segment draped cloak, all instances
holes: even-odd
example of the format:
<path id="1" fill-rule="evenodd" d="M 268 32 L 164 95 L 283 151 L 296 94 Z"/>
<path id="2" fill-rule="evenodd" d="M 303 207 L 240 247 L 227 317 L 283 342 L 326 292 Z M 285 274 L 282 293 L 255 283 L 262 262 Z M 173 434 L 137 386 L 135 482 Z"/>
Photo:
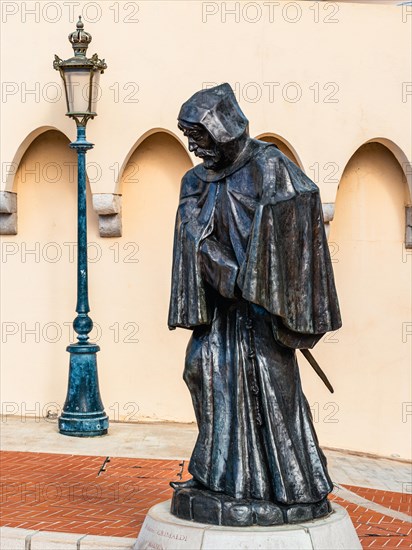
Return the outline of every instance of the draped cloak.
<path id="1" fill-rule="evenodd" d="M 332 489 L 325 458 L 319 447 L 307 401 L 303 394 L 295 353 L 295 348 L 312 348 L 325 333 L 340 328 L 341 322 L 318 188 L 300 169 L 273 145 L 250 139 L 238 158 L 228 169 L 215 172 L 198 165 L 183 177 L 175 230 L 171 296 L 168 325 L 170 329 L 181 327 L 194 330 L 187 348 L 184 377 L 191 394 L 200 432 L 189 465 L 190 474 L 208 488 L 238 498 L 263 499 L 285 504 L 317 502 L 325 497 Z"/>

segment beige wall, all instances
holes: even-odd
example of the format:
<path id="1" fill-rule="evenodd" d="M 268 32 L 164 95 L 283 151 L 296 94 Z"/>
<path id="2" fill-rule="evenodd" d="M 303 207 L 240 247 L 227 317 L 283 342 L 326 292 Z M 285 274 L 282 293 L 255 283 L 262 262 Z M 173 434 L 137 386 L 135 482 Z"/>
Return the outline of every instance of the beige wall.
<path id="1" fill-rule="evenodd" d="M 32 16 L 27 12 L 30 2 L 4 3 L 12 13 L 3 13 L 2 38 L 4 44 L 12 44 L 12 49 L 2 49 L 3 102 L 2 125 L 7 140 L 2 140 L 2 162 L 17 163 L 27 146 L 26 137 L 39 128 L 54 126 L 73 138 L 75 133 L 73 122 L 64 117 L 65 105 L 63 97 L 56 101 L 61 77 L 52 67 L 53 56 L 69 57 L 72 51 L 66 36 L 74 27 L 78 12 L 83 15 L 86 29 L 94 35 L 90 50 L 107 59 L 108 69 L 101 79 L 100 115 L 88 126 L 89 139 L 98 143 L 88 158 L 100 166 L 101 174 L 91 182 L 92 192 L 112 192 L 119 186 L 118 167 L 124 167 L 139 138 L 155 127 L 176 133 L 176 117 L 180 106 L 187 97 L 207 83 L 231 82 L 250 121 L 252 134 L 276 133 L 292 145 L 309 174 L 318 167 L 324 202 L 334 202 L 338 181 L 349 158 L 360 145 L 374 138 L 386 138 L 401 162 L 406 162 L 411 146 L 411 135 L 407 124 L 412 100 L 410 82 L 410 6 L 378 4 L 307 2 L 230 2 L 173 0 L 169 1 L 117 2 L 114 9 L 109 2 L 92 3 L 80 0 L 76 8 L 70 9 L 70 3 L 57 9 L 54 2 L 37 2 Z M 334 181 L 326 184 L 328 172 L 327 163 L 337 165 Z M 2 187 L 12 190 L 14 176 L 3 174 Z M 27 63 L 27 53 L 33 49 L 33 36 L 36 42 L 35 62 Z"/>
<path id="2" fill-rule="evenodd" d="M 365 442 L 377 454 L 407 457 L 410 449 L 410 411 L 411 367 L 412 362 L 410 341 L 411 289 L 411 254 L 407 255 L 403 247 L 404 229 L 403 222 L 406 187 L 401 169 L 393 155 L 382 145 L 373 143 L 361 147 L 349 161 L 339 186 L 335 215 L 329 239 L 344 325 L 337 333 L 327 335 L 313 352 L 329 376 L 336 390 L 334 395 L 329 394 L 301 362 L 309 401 L 314 406 L 322 441 L 330 446 L 365 451 Z"/>
<path id="3" fill-rule="evenodd" d="M 261 7 L 261 17 L 253 24 L 254 8 L 233 1 L 237 15 L 224 14 L 222 3 L 177 1 L 165 2 L 138 2 L 136 13 L 120 1 L 117 14 L 107 2 L 98 2 L 102 14 L 96 23 L 87 1 L 79 4 L 93 41 L 89 51 L 107 58 L 109 68 L 103 76 L 99 116 L 88 124 L 88 138 L 97 144 L 88 154 L 91 192 L 123 193 L 123 237 L 105 240 L 98 235 L 97 216 L 89 205 L 90 277 L 91 315 L 100 330 L 95 332 L 102 349 L 98 357 L 102 397 L 107 411 L 114 419 L 194 421 L 190 398 L 181 378 L 185 346 L 190 334 L 184 330 L 170 332 L 166 329 L 174 216 L 181 176 L 194 162 L 176 131 L 176 116 L 181 103 L 206 82 L 231 82 L 251 123 L 251 133 L 287 146 L 304 170 L 320 185 L 324 203 L 337 203 L 330 239 L 344 322 L 343 329 L 320 344 L 313 352 L 337 389 L 332 397 L 302 360 L 302 374 L 322 445 L 388 455 L 408 456 L 410 448 L 411 407 L 410 386 L 410 281 L 412 257 L 404 248 L 404 205 L 411 203 L 405 178 L 412 173 L 405 154 L 410 148 L 409 116 L 412 97 L 409 93 L 410 15 L 402 6 L 356 4 L 295 2 L 295 12 L 283 2 L 270 14 L 263 3 L 250 3 Z M 76 160 L 67 143 L 75 136 L 74 123 L 64 117 L 64 102 L 49 100 L 60 78 L 51 66 L 54 52 L 69 58 L 71 48 L 65 36 L 75 27 L 65 11 L 53 24 L 53 11 L 40 11 L 48 2 L 41 2 L 38 18 L 23 13 L 23 3 L 12 3 L 18 7 L 16 14 L 3 14 L 3 43 L 14 45 L 13 57 L 2 48 L 3 82 L 2 125 L 2 188 L 18 193 L 18 235 L 2 237 L 2 411 L 24 415 L 24 408 L 44 412 L 50 402 L 63 403 L 67 384 L 69 329 L 75 306 L 75 264 L 70 257 L 76 237 L 76 195 L 73 168 Z M 7 163 L 20 164 L 17 175 L 7 172 Z M 32 52 L 32 38 L 36 36 L 36 50 L 27 64 L 27 52 Z M 139 22 L 125 22 L 127 14 Z M 50 127 L 60 130 L 41 134 Z M 36 254 L 27 253 L 37 245 Z"/>

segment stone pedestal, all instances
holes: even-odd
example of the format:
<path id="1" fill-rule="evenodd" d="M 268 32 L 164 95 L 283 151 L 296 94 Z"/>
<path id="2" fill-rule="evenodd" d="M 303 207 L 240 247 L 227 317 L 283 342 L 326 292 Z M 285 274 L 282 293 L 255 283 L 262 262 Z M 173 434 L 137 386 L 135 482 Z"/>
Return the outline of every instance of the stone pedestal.
<path id="1" fill-rule="evenodd" d="M 229 527 L 208 525 L 179 519 L 170 513 L 170 500 L 150 508 L 133 550 L 229 550 L 249 549 L 278 550 L 361 550 L 361 545 L 349 516 L 345 509 L 336 504 L 332 505 L 333 513 L 326 518 L 289 525 L 284 525 L 268 527 L 259 526 L 249 527 Z"/>

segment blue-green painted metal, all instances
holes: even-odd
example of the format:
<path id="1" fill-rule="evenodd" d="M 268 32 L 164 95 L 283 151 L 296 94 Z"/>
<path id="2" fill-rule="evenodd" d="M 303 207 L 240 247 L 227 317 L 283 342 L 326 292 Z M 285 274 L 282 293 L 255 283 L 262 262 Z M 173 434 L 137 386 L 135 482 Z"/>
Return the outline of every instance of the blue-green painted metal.
<path id="1" fill-rule="evenodd" d="M 78 124 L 77 129 L 77 140 L 69 145 L 76 150 L 78 155 L 78 248 L 77 293 L 76 317 L 73 323 L 78 342 L 68 346 L 67 350 L 70 354 L 70 362 L 68 388 L 66 400 L 59 421 L 59 432 L 65 435 L 81 437 L 91 437 L 107 434 L 109 423 L 100 395 L 97 370 L 97 361 L 96 354 L 100 349 L 98 345 L 88 342 L 89 334 L 93 327 L 93 320 L 89 317 L 88 282 L 87 239 L 86 163 L 85 158 L 87 152 L 94 145 L 86 140 L 86 126 Z"/>

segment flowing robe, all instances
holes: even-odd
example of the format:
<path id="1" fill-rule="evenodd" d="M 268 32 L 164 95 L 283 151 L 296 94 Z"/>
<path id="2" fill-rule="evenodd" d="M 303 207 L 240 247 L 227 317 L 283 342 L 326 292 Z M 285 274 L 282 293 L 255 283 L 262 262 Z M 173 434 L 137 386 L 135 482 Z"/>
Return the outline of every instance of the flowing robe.
<path id="1" fill-rule="evenodd" d="M 324 456 L 318 445 L 309 407 L 302 391 L 295 348 L 312 348 L 327 331 L 336 330 L 341 324 L 329 252 L 324 231 L 322 209 L 317 186 L 273 145 L 250 139 L 243 152 L 232 166 L 216 174 L 198 165 L 184 176 L 176 221 L 169 328 L 183 327 L 194 330 L 187 348 L 184 377 L 191 394 L 200 432 L 189 465 L 190 474 L 208 488 L 241 499 L 261 499 L 286 504 L 319 502 L 332 490 Z"/>

